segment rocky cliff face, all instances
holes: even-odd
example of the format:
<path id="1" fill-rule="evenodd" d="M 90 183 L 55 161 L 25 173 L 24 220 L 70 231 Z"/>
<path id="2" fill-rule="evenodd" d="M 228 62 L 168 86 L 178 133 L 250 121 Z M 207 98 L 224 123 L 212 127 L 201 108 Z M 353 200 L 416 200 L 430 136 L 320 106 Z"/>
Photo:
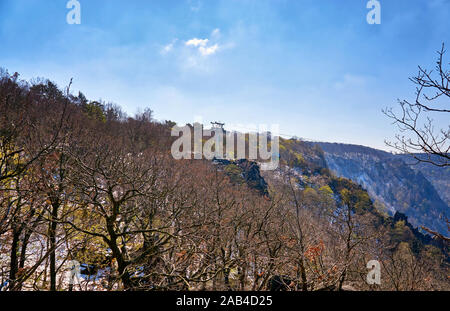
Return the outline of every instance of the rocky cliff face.
<path id="1" fill-rule="evenodd" d="M 384 205 L 388 213 L 393 215 L 398 211 L 407 215 L 411 223 L 416 226 L 424 225 L 447 235 L 447 229 L 445 225 L 445 217 L 449 218 L 448 199 L 450 190 L 449 186 L 448 171 L 426 165 L 412 166 L 412 161 L 407 162 L 404 156 L 393 155 L 383 151 L 361 146 L 330 143 L 316 143 L 325 151 L 325 157 L 328 167 L 339 176 L 348 178 L 360 184 L 366 189 L 373 199 Z"/>
<path id="2" fill-rule="evenodd" d="M 224 159 L 214 159 L 213 162 L 221 167 L 234 183 L 240 184 L 245 183 L 251 188 L 256 190 L 262 194 L 267 195 L 268 191 L 266 182 L 260 173 L 260 167 L 256 162 L 245 159 L 240 159 L 233 161 L 228 160 Z"/>
<path id="3" fill-rule="evenodd" d="M 396 157 L 400 158 L 414 170 L 421 173 L 430 181 L 433 186 L 437 191 L 439 195 L 448 206 L 450 206 L 450 167 L 444 168 L 435 166 L 429 163 L 418 162 L 409 155 L 396 155 Z M 422 155 L 415 155 L 419 157 L 425 157 Z"/>

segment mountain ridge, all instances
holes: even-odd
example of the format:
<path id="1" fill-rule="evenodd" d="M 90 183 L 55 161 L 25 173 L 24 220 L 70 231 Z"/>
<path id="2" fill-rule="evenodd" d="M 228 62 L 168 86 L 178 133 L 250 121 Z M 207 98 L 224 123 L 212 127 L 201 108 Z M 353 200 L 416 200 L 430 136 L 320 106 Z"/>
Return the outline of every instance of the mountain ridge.
<path id="1" fill-rule="evenodd" d="M 446 234 L 445 217 L 449 218 L 448 211 L 448 201 L 450 189 L 445 178 L 449 173 L 446 169 L 432 167 L 431 164 L 416 166 L 412 163 L 407 163 L 407 155 L 399 155 L 365 146 L 336 143 L 315 142 L 310 144 L 319 146 L 323 149 L 328 167 L 339 176 L 351 179 L 366 188 L 373 199 L 385 206 L 387 212 L 392 216 L 398 211 L 407 215 L 413 225 L 418 226 L 424 225 L 437 230 L 442 233 Z"/>

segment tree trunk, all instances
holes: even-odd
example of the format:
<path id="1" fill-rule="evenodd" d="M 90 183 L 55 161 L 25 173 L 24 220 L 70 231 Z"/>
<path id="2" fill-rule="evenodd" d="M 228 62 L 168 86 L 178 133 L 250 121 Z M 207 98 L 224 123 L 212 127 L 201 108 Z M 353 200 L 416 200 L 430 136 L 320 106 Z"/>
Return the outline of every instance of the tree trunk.
<path id="1" fill-rule="evenodd" d="M 304 263 L 303 258 L 302 257 L 300 260 L 300 270 L 302 282 L 302 289 L 303 291 L 307 291 L 308 290 L 307 283 L 307 278 Z"/>
<path id="2" fill-rule="evenodd" d="M 49 246 L 51 250 L 49 258 L 50 260 L 50 291 L 55 291 L 57 290 L 56 281 L 56 234 L 57 224 L 56 220 L 58 215 L 58 212 L 59 202 L 55 202 L 52 206 L 52 211 L 51 216 L 52 218 L 50 224 L 49 236 L 50 242 L 50 246 Z"/>
<path id="3" fill-rule="evenodd" d="M 8 287 L 13 288 L 15 283 L 18 270 L 18 257 L 17 257 L 20 234 L 20 231 L 18 230 L 14 227 L 13 230 L 13 238 L 11 246 L 10 259 L 10 268 L 9 281 L 10 283 Z"/>

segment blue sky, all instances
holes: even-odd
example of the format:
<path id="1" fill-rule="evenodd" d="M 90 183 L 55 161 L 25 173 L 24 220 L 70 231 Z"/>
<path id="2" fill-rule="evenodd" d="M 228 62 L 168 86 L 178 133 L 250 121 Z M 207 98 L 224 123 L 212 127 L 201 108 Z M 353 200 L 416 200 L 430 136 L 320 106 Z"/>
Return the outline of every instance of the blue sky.
<path id="1" fill-rule="evenodd" d="M 407 79 L 417 72 L 417 64 L 433 68 L 437 49 L 445 42 L 450 46 L 450 0 L 380 0 L 382 13 L 381 25 L 369 25 L 366 21 L 366 0 L 167 0 L 163 1 L 81 0 L 81 25 L 67 25 L 66 20 L 66 0 L 0 0 L 0 66 L 12 72 L 18 71 L 23 78 L 46 77 L 63 87 L 74 77 L 73 92 L 80 90 L 90 99 L 98 99 L 119 104 L 130 114 L 149 106 L 159 120 L 169 119 L 180 123 L 193 122 L 195 117 L 202 117 L 205 122 L 218 120 L 230 124 L 280 124 L 280 132 L 317 140 L 360 144 L 386 149 L 383 140 L 394 136 L 395 129 L 381 111 L 384 107 L 395 106 L 397 98 L 413 98 L 414 87 Z M 444 126 L 448 120 L 437 120 Z"/>

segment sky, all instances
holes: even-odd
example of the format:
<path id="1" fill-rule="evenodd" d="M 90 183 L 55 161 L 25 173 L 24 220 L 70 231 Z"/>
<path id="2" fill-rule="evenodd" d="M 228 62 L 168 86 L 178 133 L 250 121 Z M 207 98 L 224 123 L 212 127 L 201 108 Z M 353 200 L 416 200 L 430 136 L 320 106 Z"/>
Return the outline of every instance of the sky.
<path id="1" fill-rule="evenodd" d="M 73 77 L 72 93 L 82 92 L 90 99 L 116 103 L 131 115 L 147 107 L 151 108 L 157 120 L 171 120 L 180 124 L 191 123 L 200 119 L 205 123 L 222 120 L 230 130 L 238 124 L 252 129 L 261 124 L 279 124 L 281 133 L 319 141 L 352 143 L 385 149 L 384 139 L 392 139 L 397 130 L 382 112 L 384 108 L 397 106 L 397 99 L 414 99 L 415 86 L 407 79 L 416 74 L 418 65 L 433 69 L 437 51 L 444 42 L 450 47 L 450 0 L 381 0 L 381 25 L 367 24 L 367 0 L 151 0 L 78 0 L 81 5 L 81 24 L 67 24 L 67 0 L 0 0 L 0 65 L 11 73 L 18 72 L 22 79 L 47 78 L 64 88 Z M 448 120 L 437 120 L 437 125 L 447 126 Z"/>

